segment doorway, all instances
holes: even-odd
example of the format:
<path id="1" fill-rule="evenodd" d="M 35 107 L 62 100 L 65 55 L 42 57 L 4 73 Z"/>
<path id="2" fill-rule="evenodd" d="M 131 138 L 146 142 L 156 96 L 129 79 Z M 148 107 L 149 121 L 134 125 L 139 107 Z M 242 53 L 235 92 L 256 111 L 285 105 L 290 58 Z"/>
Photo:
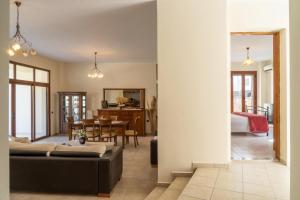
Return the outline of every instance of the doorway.
<path id="1" fill-rule="evenodd" d="M 279 159 L 280 155 L 280 77 L 280 35 L 277 31 L 276 33 L 232 33 L 232 66 L 234 65 L 234 61 L 239 63 L 237 68 L 232 67 L 231 78 L 231 110 L 232 114 L 231 118 L 232 136 L 232 159 L 261 159 Z M 256 120 L 261 121 L 259 118 L 264 118 L 264 127 L 253 131 L 251 123 Z M 245 41 L 240 43 L 245 46 L 239 49 L 242 56 L 237 60 L 237 45 L 233 45 L 233 41 Z M 247 66 L 243 65 L 250 54 L 253 63 Z M 237 156 L 236 151 L 243 151 L 242 156 Z M 262 153 L 257 150 L 262 148 Z M 242 138 L 250 139 L 244 141 Z M 246 49 L 251 51 L 246 52 Z M 246 40 L 249 44 L 245 43 Z"/>
<path id="2" fill-rule="evenodd" d="M 50 130 L 50 119 L 49 115 L 50 105 L 50 95 L 49 97 L 50 86 L 49 82 L 50 76 L 50 71 L 19 63 L 14 62 L 10 62 L 9 69 L 9 135 L 16 137 L 26 137 L 33 141 L 49 136 Z"/>

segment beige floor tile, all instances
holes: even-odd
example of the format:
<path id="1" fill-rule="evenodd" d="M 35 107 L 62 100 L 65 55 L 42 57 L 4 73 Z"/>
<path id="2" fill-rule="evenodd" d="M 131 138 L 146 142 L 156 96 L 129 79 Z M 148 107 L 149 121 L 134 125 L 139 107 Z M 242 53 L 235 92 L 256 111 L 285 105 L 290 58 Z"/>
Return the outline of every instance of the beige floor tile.
<path id="1" fill-rule="evenodd" d="M 182 191 L 188 183 L 190 179 L 189 177 L 178 177 L 174 179 L 174 180 L 168 188 L 169 189 L 178 190 Z"/>
<path id="2" fill-rule="evenodd" d="M 202 186 L 188 185 L 188 187 L 187 187 L 183 190 L 182 195 L 188 196 L 201 199 L 204 200 L 209 200 L 211 198 L 213 190 L 213 188 L 207 187 Z"/>
<path id="3" fill-rule="evenodd" d="M 243 182 L 248 183 L 256 184 L 259 185 L 270 186 L 270 182 L 267 175 L 265 175 L 267 174 L 263 175 L 259 176 L 261 175 L 251 174 L 246 174 L 248 175 L 243 175 Z"/>
<path id="4" fill-rule="evenodd" d="M 221 170 L 218 177 L 219 179 L 231 181 L 238 181 L 242 182 L 243 180 L 243 176 L 242 172 L 238 172 L 234 173 L 236 172 L 225 171 Z"/>
<path id="5" fill-rule="evenodd" d="M 216 178 L 205 177 L 199 176 L 195 176 L 193 177 L 192 177 L 188 184 L 190 185 L 203 186 L 210 187 L 214 187 L 216 182 Z"/>
<path id="6" fill-rule="evenodd" d="M 198 176 L 213 178 L 217 178 L 218 174 L 220 169 L 218 168 L 198 168 L 195 173 L 195 174 L 193 175 Z"/>
<path id="7" fill-rule="evenodd" d="M 263 197 L 274 198 L 274 194 L 271 186 L 266 186 L 254 184 L 248 183 L 244 183 L 244 193 L 249 194 L 251 194 Z"/>
<path id="8" fill-rule="evenodd" d="M 282 200 L 289 200 L 290 198 L 290 189 L 289 185 L 279 184 L 275 184 L 277 185 L 272 185 L 273 190 L 276 198 Z"/>
<path id="9" fill-rule="evenodd" d="M 212 196 L 211 200 L 243 200 L 243 193 L 234 192 L 228 191 L 223 190 L 215 189 Z"/>
<path id="10" fill-rule="evenodd" d="M 255 195 L 248 194 L 244 194 L 244 200 L 277 200 L 275 198 L 269 197 L 263 197 Z"/>
<path id="11" fill-rule="evenodd" d="M 201 199 L 188 196 L 182 195 L 177 199 L 180 200 L 201 200 Z"/>
<path id="12" fill-rule="evenodd" d="M 236 181 L 228 180 L 221 179 L 219 178 L 216 183 L 215 188 L 223 190 L 227 190 L 229 191 L 242 193 L 243 191 L 243 183 L 241 182 Z"/>
<path id="13" fill-rule="evenodd" d="M 242 173 L 243 169 L 243 167 L 242 163 L 234 161 L 232 161 L 232 162 L 229 166 L 225 168 L 221 168 L 220 171 L 220 172 L 224 171 L 225 172 L 240 173 Z"/>
<path id="14" fill-rule="evenodd" d="M 167 188 L 165 187 L 161 187 L 159 186 L 157 187 L 152 191 L 151 192 L 144 200 L 155 200 L 159 199 L 160 196 L 164 193 Z"/>
<path id="15" fill-rule="evenodd" d="M 170 189 L 170 190 L 167 189 L 162 195 L 159 199 L 160 200 L 174 200 L 178 199 L 179 195 L 180 197 L 181 191 L 182 190 L 174 190 Z"/>

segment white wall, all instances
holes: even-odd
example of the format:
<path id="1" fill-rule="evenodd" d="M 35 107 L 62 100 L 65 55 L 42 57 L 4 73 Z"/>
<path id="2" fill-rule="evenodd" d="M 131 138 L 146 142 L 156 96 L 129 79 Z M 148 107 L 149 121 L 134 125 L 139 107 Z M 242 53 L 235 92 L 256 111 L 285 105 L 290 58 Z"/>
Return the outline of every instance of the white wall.
<path id="1" fill-rule="evenodd" d="M 281 35 L 281 81 L 280 85 L 281 89 L 281 109 L 280 107 L 281 117 L 280 121 L 281 129 L 280 149 L 281 153 L 280 158 L 284 163 L 289 163 L 289 157 L 288 153 L 289 145 L 289 134 L 290 130 L 289 115 L 289 104 L 290 100 L 289 93 L 289 78 L 290 74 L 289 69 L 289 0 L 253 0 L 249 1 L 235 0 L 229 0 L 229 16 L 230 32 L 249 32 L 280 31 Z"/>
<path id="2" fill-rule="evenodd" d="M 0 123 L 1 121 L 0 130 L 0 188 L 0 200 L 9 200 L 9 175 L 8 142 L 8 84 L 8 57 L 6 53 L 6 50 L 8 46 L 9 30 L 9 0 L 0 0 L 0 28 L 1 26 L 0 33 Z"/>
<path id="3" fill-rule="evenodd" d="M 70 64 L 70 63 L 65 65 L 63 73 L 64 75 L 63 81 L 64 83 L 64 89 L 68 91 L 87 91 L 87 109 L 96 112 L 101 106 L 101 101 L 103 98 L 103 88 L 146 88 L 146 101 L 152 102 L 151 101 L 152 96 L 156 96 L 156 64 L 152 63 L 99 63 L 99 67 L 100 67 L 104 74 L 104 78 L 100 79 L 92 79 L 87 77 L 89 70 L 93 64 L 85 63 L 78 63 Z M 147 132 L 150 133 L 149 124 L 147 123 Z"/>
<path id="4" fill-rule="evenodd" d="M 239 32 L 272 31 L 281 29 L 288 28 L 289 10 L 289 5 L 288 0 L 229 0 L 229 14 L 230 32 Z"/>
<path id="5" fill-rule="evenodd" d="M 290 0 L 291 5 L 290 10 L 291 42 L 291 200 L 300 200 L 300 192 L 299 188 L 300 184 L 300 147 L 299 143 L 300 139 L 300 133 L 299 135 L 300 125 L 299 121 L 300 119 L 300 94 L 299 90 L 300 78 L 300 59 L 299 55 L 300 49 L 300 12 L 299 14 L 300 6 L 300 0 Z"/>
<path id="6" fill-rule="evenodd" d="M 31 56 L 27 57 L 19 56 L 10 57 L 10 60 L 25 64 L 26 64 L 42 68 L 47 69 L 51 71 L 50 76 L 50 82 L 51 102 L 51 135 L 55 134 L 59 132 L 59 105 L 58 101 L 57 92 L 63 89 L 64 87 L 64 75 L 62 74 L 64 65 L 64 63 L 45 57 L 45 56 L 38 55 L 36 56 Z"/>
<path id="7" fill-rule="evenodd" d="M 159 151 L 158 182 L 167 182 L 171 180 L 170 171 L 175 170 L 190 170 L 192 162 L 203 163 L 214 163 L 221 164 L 228 163 L 230 159 L 229 118 L 230 111 L 229 106 L 230 83 L 229 78 L 230 66 L 228 62 L 229 33 L 227 27 L 227 1 L 221 0 L 200 1 L 196 0 L 180 0 L 164 1 L 157 1 L 158 11 L 158 92 L 159 99 L 158 104 L 158 147 Z"/>

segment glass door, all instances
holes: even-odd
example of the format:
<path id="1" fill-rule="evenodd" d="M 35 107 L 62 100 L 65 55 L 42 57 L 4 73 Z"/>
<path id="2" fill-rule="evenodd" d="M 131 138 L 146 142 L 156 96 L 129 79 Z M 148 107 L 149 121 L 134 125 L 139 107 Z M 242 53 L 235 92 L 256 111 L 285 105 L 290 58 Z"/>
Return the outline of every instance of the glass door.
<path id="1" fill-rule="evenodd" d="M 254 96 L 255 91 L 254 86 L 255 76 L 252 74 L 245 74 L 244 79 L 245 85 L 244 83 L 245 97 L 245 105 L 246 111 L 253 113 L 256 113 L 255 102 L 255 94 Z"/>
<path id="2" fill-rule="evenodd" d="M 74 121 L 80 121 L 81 119 L 81 112 L 80 107 L 81 109 L 80 102 L 80 96 L 76 95 L 74 96 L 72 96 L 72 101 L 71 99 L 72 105 L 72 115 L 74 119 Z"/>
<path id="3" fill-rule="evenodd" d="M 233 112 L 242 112 L 243 105 L 242 104 L 243 99 L 242 90 L 242 75 L 233 75 L 232 79 L 233 91 Z"/>
<path id="4" fill-rule="evenodd" d="M 257 99 L 257 78 L 256 71 L 233 71 L 231 75 L 231 111 L 234 112 L 249 112 L 256 113 Z"/>
<path id="5" fill-rule="evenodd" d="M 16 137 L 28 137 L 31 141 L 32 137 L 32 86 L 30 85 L 26 85 L 16 84 L 15 87 L 15 120 L 16 134 L 15 132 Z"/>
<path id="6" fill-rule="evenodd" d="M 36 139 L 47 136 L 48 124 L 47 115 L 48 111 L 47 102 L 47 87 L 37 86 L 35 86 L 35 139 Z"/>

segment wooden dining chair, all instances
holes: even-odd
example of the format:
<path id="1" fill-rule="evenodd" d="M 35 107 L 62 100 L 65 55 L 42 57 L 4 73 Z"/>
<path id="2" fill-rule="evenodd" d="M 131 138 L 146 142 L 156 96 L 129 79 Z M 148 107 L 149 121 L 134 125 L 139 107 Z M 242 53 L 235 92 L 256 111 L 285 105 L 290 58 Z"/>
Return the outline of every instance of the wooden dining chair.
<path id="1" fill-rule="evenodd" d="M 101 119 L 99 120 L 100 130 L 100 136 L 101 140 L 105 140 L 106 138 L 106 141 L 110 141 L 111 142 L 113 137 L 115 145 L 117 145 L 117 134 L 112 128 L 112 120 L 110 119 Z"/>
<path id="2" fill-rule="evenodd" d="M 95 120 L 93 119 L 86 119 L 84 120 L 83 121 L 83 127 L 86 133 L 87 139 L 87 140 L 92 139 L 94 141 L 96 141 L 97 136 L 99 141 L 100 139 L 100 132 L 99 125 L 95 124 Z"/>
<path id="3" fill-rule="evenodd" d="M 68 130 L 69 140 L 73 140 L 71 139 L 75 140 L 77 135 L 77 132 L 75 131 L 80 130 L 80 128 L 73 125 L 74 123 L 74 118 L 72 117 L 67 117 L 67 122 Z"/>
<path id="4" fill-rule="evenodd" d="M 133 126 L 133 130 L 126 130 L 125 133 L 127 143 L 129 143 L 129 138 L 132 137 L 134 138 L 134 144 L 136 148 L 139 145 L 138 140 L 138 127 L 139 121 L 142 119 L 140 118 L 142 117 L 138 116 L 136 117 L 135 117 Z"/>

